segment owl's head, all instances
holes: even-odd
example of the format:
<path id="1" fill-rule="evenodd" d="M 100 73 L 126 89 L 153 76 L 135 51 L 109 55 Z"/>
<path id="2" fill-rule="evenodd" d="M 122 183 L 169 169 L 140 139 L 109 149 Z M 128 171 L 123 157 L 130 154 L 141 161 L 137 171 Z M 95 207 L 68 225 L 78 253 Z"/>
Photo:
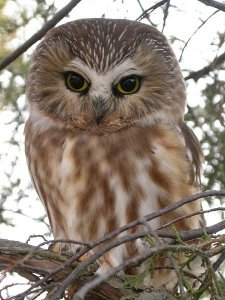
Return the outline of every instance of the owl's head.
<path id="1" fill-rule="evenodd" d="M 135 21 L 103 19 L 85 19 L 70 22 L 50 30 L 35 51 L 27 83 L 27 94 L 30 105 L 31 114 L 37 113 L 50 118 L 54 122 L 70 128 L 79 128 L 95 132 L 119 130 L 128 126 L 150 124 L 163 119 L 175 123 L 183 118 L 185 102 L 185 89 L 179 65 L 166 39 L 159 31 L 152 27 Z"/>

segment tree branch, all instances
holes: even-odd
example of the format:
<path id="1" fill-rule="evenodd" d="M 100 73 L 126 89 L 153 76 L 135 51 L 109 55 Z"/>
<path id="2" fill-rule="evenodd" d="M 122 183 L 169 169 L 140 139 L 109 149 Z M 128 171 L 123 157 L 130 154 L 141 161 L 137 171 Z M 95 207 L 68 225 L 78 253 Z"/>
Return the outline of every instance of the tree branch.
<path id="1" fill-rule="evenodd" d="M 57 268 L 64 261 L 68 259 L 68 256 L 59 255 L 47 250 L 37 249 L 37 247 L 15 241 L 11 241 L 3 239 L 0 239 L 0 269 L 5 269 L 6 271 L 13 271 L 33 282 L 38 281 L 39 277 L 36 274 L 43 276 L 51 274 L 53 270 Z M 141 294 L 141 290 L 137 291 L 129 289 L 125 289 L 123 281 L 118 278 L 112 278 L 107 282 L 102 283 L 100 288 L 91 290 L 86 299 L 89 300 L 117 300 L 123 297 L 127 299 L 135 299 Z M 59 283 L 67 276 L 71 273 L 72 269 L 76 267 L 78 263 L 76 262 L 69 267 L 65 268 L 55 276 L 51 277 L 51 280 L 47 280 L 40 285 L 43 291 L 48 290 L 51 286 L 55 286 L 55 284 Z M 93 272 L 90 267 L 89 270 L 80 276 L 78 280 L 73 280 L 73 287 L 75 290 L 88 283 L 93 276 Z M 24 299 L 23 297 L 33 294 L 37 289 L 33 283 L 34 289 L 13 297 L 14 300 Z M 24 255 L 29 256 L 32 251 L 32 256 L 26 262 L 22 263 L 20 262 L 24 260 Z M 166 297 L 165 299 L 170 299 L 168 295 L 161 292 L 160 290 L 159 295 Z M 17 284 L 8 285 L 4 288 L 9 288 Z M 148 295 L 148 300 L 152 298 Z"/>
<path id="2" fill-rule="evenodd" d="M 170 4 L 170 0 L 168 0 L 165 7 L 164 11 L 163 24 L 162 28 L 162 32 L 163 34 L 166 24 L 166 22 L 168 15 Z"/>
<path id="3" fill-rule="evenodd" d="M 168 0 L 162 0 L 160 1 L 143 12 L 143 13 L 135 20 L 140 21 L 145 18 L 149 18 L 145 16 L 147 16 L 156 9 L 161 6 L 165 4 Z"/>
<path id="4" fill-rule="evenodd" d="M 148 20 L 151 25 L 153 25 L 148 14 L 146 14 L 145 11 L 144 7 L 142 5 L 140 0 L 137 0 L 138 4 L 140 7 L 143 13 L 145 13 L 145 14 L 145 18 Z"/>
<path id="5" fill-rule="evenodd" d="M 183 53 L 185 49 L 189 43 L 190 41 L 194 36 L 200 29 L 201 28 L 206 24 L 208 20 L 214 16 L 215 14 L 219 12 L 219 10 L 217 10 L 213 12 L 208 18 L 203 21 L 202 22 L 197 28 L 191 35 L 185 43 L 183 47 L 179 58 L 179 62 L 181 61 L 183 54 Z"/>
<path id="6" fill-rule="evenodd" d="M 33 283 L 23 292 L 11 299 L 21 300 L 28 296 L 38 292 L 38 293 L 50 291 L 47 300 L 53 300 L 60 299 L 67 290 L 73 288 L 72 296 L 76 290 L 79 290 L 74 299 L 83 299 L 87 292 L 90 297 L 84 299 L 119 299 L 122 297 L 130 297 L 129 293 L 133 293 L 137 296 L 134 291 L 125 289 L 121 280 L 115 278 L 109 279 L 113 275 L 127 267 L 137 266 L 147 259 L 160 253 L 166 256 L 171 252 L 188 252 L 192 255 L 199 255 L 208 259 L 213 256 L 223 253 L 224 249 L 222 245 L 225 240 L 225 236 L 208 236 L 219 232 L 225 228 L 225 221 L 222 221 L 212 226 L 177 233 L 171 230 L 159 229 L 154 231 L 149 227 L 147 222 L 154 219 L 193 201 L 210 196 L 225 196 L 225 191 L 207 191 L 184 198 L 180 201 L 153 214 L 138 219 L 96 241 L 84 245 L 84 248 L 77 253 L 70 257 L 54 253 L 50 251 L 40 249 L 40 245 L 45 245 L 49 243 L 45 241 L 36 247 L 14 241 L 0 240 L 0 268 L 5 270 L 5 277 L 8 272 L 16 272 Z M 97 268 L 96 263 L 106 252 L 118 246 L 148 236 L 157 237 L 159 243 L 147 248 L 144 255 L 138 255 L 124 262 L 116 268 L 111 269 L 104 276 L 97 279 L 92 277 Z M 131 234 L 126 234 L 116 239 L 117 234 L 138 225 L 144 226 L 143 231 Z M 95 247 L 94 254 L 90 254 L 87 259 L 79 263 L 77 261 L 80 257 Z M 176 270 L 179 279 L 183 274 L 179 275 L 180 269 L 176 266 L 173 260 L 172 265 L 168 267 Z M 76 243 L 80 244 L 79 241 L 56 240 L 52 242 Z M 96 285 L 100 283 L 102 284 L 97 290 Z M 207 236 L 202 244 L 201 238 Z M 197 212 L 202 214 L 209 211 Z M 191 217 L 193 214 L 189 216 L 183 216 L 184 218 Z M 188 244 L 184 241 L 190 241 Z M 203 282 L 201 278 L 199 282 Z"/>
<path id="7" fill-rule="evenodd" d="M 15 60 L 28 49 L 39 40 L 52 28 L 72 10 L 81 0 L 73 0 L 69 2 L 69 4 L 64 7 L 59 11 L 55 14 L 53 18 L 45 23 L 43 27 L 38 31 L 30 38 L 23 44 L 20 46 L 13 52 L 0 62 L 0 71 L 2 70 L 11 63 Z"/>
<path id="8" fill-rule="evenodd" d="M 207 75 L 212 71 L 213 71 L 225 62 L 225 52 L 220 55 L 214 58 L 214 60 L 208 65 L 201 69 L 200 70 L 191 72 L 188 76 L 185 77 L 185 80 L 194 79 L 192 80 L 197 81 L 201 78 Z"/>
<path id="9" fill-rule="evenodd" d="M 225 3 L 217 2 L 219 1 L 209 0 L 197 0 L 200 2 L 204 3 L 205 5 L 213 7 L 222 11 L 225 12 Z"/>

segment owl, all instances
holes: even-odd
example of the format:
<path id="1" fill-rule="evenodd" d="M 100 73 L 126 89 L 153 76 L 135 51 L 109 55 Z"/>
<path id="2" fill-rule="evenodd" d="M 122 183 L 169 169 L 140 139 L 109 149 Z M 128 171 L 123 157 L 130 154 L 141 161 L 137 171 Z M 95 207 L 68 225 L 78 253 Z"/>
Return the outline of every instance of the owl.
<path id="1" fill-rule="evenodd" d="M 186 97 L 184 81 L 177 60 L 165 37 L 156 29 L 148 25 L 134 21 L 110 19 L 83 19 L 70 22 L 50 30 L 34 52 L 26 87 L 29 104 L 30 115 L 25 128 L 25 145 L 28 164 L 33 183 L 38 194 L 45 207 L 55 239 L 69 239 L 85 242 L 91 242 L 128 223 L 142 216 L 155 212 L 199 191 L 202 156 L 199 143 L 193 132 L 183 121 Z M 98 273 L 102 273 L 136 255 L 144 253 L 146 246 L 138 240 L 131 243 L 121 245 L 107 252 L 102 258 Z M 150 222 L 151 229 L 156 229 L 166 223 L 199 210 L 200 203 L 193 202 Z M 150 285 L 156 288 L 171 281 L 174 276 L 173 271 L 158 270 L 150 281 Z M 199 225 L 199 220 L 196 216 L 176 222 L 176 230 L 196 229 Z M 62 249 L 75 252 L 78 246 L 59 244 L 58 250 Z M 119 235 L 135 233 L 142 228 L 135 227 Z"/>

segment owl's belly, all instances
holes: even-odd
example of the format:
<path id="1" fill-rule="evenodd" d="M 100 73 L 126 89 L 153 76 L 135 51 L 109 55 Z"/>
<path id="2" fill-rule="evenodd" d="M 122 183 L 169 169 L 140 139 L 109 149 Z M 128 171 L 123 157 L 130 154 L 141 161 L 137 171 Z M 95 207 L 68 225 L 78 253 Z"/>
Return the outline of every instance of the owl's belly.
<path id="1" fill-rule="evenodd" d="M 88 242 L 95 240 L 116 229 L 140 217 L 156 211 L 177 201 L 182 198 L 195 192 L 195 188 L 189 184 L 189 165 L 186 159 L 183 145 L 175 133 L 165 126 L 158 125 L 159 127 L 146 129 L 141 128 L 113 134 L 107 137 L 92 136 L 88 134 L 68 135 L 63 134 L 59 135 L 53 130 L 46 140 L 44 135 L 31 143 L 26 145 L 27 153 L 34 157 L 29 165 L 37 191 L 47 210 L 55 239 L 71 239 L 79 241 Z M 160 225 L 180 216 L 188 214 L 199 209 L 198 204 L 189 204 L 176 211 L 176 214 L 170 214 L 152 221 L 150 226 L 154 229 Z M 196 228 L 198 222 L 197 217 L 180 222 L 179 227 L 184 230 Z M 121 262 L 123 258 L 130 255 L 129 248 L 124 246 L 114 250 L 119 252 L 112 257 L 117 257 L 116 261 Z"/>
<path id="2" fill-rule="evenodd" d="M 137 158 L 132 153 L 126 155 L 126 159 L 115 156 L 112 163 L 104 151 L 92 153 L 83 153 L 83 159 L 79 160 L 72 156 L 74 146 L 74 142 L 68 142 L 64 150 L 59 170 L 59 181 L 58 188 L 64 201 L 63 212 L 66 222 L 66 237 L 72 239 L 81 240 L 87 242 L 92 241 L 103 236 L 111 231 L 124 225 L 140 217 L 158 210 L 157 200 L 161 193 L 159 187 L 151 178 L 150 170 L 151 162 L 148 158 Z M 156 219 L 152 224 L 153 228 L 157 227 L 159 223 Z"/>

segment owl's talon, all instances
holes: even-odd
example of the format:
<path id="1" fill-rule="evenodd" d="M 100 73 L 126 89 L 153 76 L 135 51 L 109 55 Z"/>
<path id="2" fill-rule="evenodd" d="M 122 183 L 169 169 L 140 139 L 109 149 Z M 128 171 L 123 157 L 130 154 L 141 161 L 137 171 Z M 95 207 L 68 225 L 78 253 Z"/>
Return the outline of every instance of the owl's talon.
<path id="1" fill-rule="evenodd" d="M 58 254 L 65 255 L 69 256 L 73 254 L 70 250 L 66 248 L 64 244 L 60 243 L 53 243 L 49 245 L 48 250 L 50 250 L 50 251 Z"/>
<path id="2" fill-rule="evenodd" d="M 48 250 L 50 250 L 52 252 L 57 253 L 61 253 L 61 248 L 60 244 L 56 243 L 51 243 L 48 248 Z"/>

